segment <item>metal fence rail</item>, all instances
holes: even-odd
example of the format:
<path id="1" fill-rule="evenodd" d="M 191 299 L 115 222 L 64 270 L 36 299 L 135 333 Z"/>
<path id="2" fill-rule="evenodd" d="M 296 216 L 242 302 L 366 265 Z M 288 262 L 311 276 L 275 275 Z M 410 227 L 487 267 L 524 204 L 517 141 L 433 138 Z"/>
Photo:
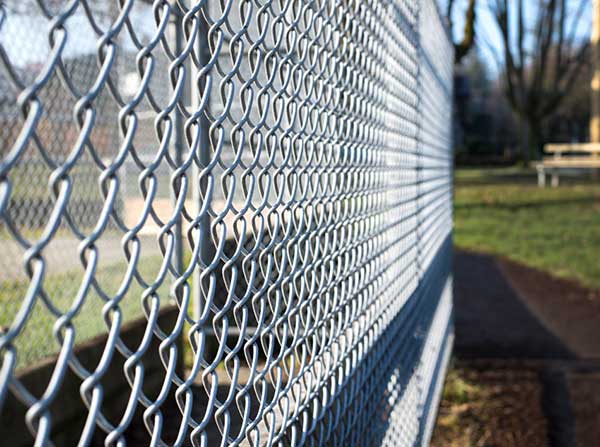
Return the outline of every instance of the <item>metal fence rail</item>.
<path id="1" fill-rule="evenodd" d="M 434 0 L 154 0 L 29 0 L 0 2 L 0 260 L 1 302 L 0 436 L 13 419 L 23 420 L 27 427 L 12 436 L 24 445 L 193 446 L 221 445 L 404 446 L 428 445 L 451 344 L 452 283 L 450 273 L 452 210 L 451 98 L 453 49 Z M 61 422 L 61 400 L 76 398 L 86 411 L 67 429 Z M 115 364 L 126 388 L 116 413 L 107 392 Z M 26 379 L 44 367 L 51 372 L 42 384 Z M 98 350 L 94 362 L 82 358 L 84 345 Z M 128 324 L 142 324 L 143 334 L 132 340 Z M 169 310 L 177 317 L 169 324 L 158 316 Z"/>

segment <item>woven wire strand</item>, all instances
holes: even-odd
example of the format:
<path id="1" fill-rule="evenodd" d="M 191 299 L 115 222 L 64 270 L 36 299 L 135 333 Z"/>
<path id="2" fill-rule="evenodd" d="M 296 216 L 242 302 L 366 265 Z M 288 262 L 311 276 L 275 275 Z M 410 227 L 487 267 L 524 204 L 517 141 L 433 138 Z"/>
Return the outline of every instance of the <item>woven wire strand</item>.
<path id="1" fill-rule="evenodd" d="M 323 446 L 428 445 L 451 343 L 451 281 L 452 175 L 451 128 L 453 49 L 435 0 L 223 0 L 13 1 L 0 4 L 0 117 L 2 121 L 0 163 L 0 243 L 5 254 L 2 264 L 3 333 L 0 337 L 0 408 L 15 400 L 24 408 L 23 444 L 60 445 L 53 422 L 62 393 L 75 393 L 85 408 L 84 421 L 67 445 L 151 446 L 264 445 Z M 118 416 L 107 411 L 106 381 L 117 374 L 127 386 Z M 51 376 L 35 390 L 23 377 L 42 363 L 51 365 Z M 80 347 L 100 339 L 102 353 L 91 365 Z M 127 334 L 129 323 L 141 324 L 143 336 L 133 342 Z M 147 368 L 151 354 L 158 358 L 159 369 Z M 78 390 L 66 385 L 75 376 Z M 164 311 L 176 316 L 166 324 Z"/>

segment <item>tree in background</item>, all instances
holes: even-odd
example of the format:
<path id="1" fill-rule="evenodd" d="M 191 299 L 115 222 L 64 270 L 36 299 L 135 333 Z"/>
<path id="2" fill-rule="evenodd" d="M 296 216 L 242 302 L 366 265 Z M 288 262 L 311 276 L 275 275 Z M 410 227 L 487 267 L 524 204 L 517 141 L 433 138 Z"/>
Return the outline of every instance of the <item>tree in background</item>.
<path id="1" fill-rule="evenodd" d="M 459 64 L 472 47 L 475 41 L 476 5 L 476 0 L 469 0 L 468 6 L 465 15 L 465 24 L 463 32 L 463 39 L 459 42 L 454 42 L 455 52 L 455 64 Z M 453 30 L 453 22 L 452 17 L 454 12 L 455 0 L 447 0 L 446 16 L 450 29 Z"/>
<path id="2" fill-rule="evenodd" d="M 515 131 L 515 124 L 512 111 L 505 98 L 502 90 L 500 81 L 488 71 L 488 67 L 476 45 L 455 69 L 455 99 L 454 132 L 457 160 L 458 164 L 478 164 L 508 162 L 514 159 L 514 154 L 510 149 L 515 147 L 518 140 L 518 136 Z"/>
<path id="3" fill-rule="evenodd" d="M 591 93 L 592 63 L 585 63 L 573 83 L 573 87 L 560 103 L 560 104 L 552 113 L 542 128 L 542 132 L 541 137 L 543 141 L 560 143 L 588 141 L 589 135 L 589 126 L 591 111 Z"/>
<path id="4" fill-rule="evenodd" d="M 521 126 L 520 138 L 522 154 L 526 162 L 538 157 L 543 140 L 544 127 L 569 96 L 573 94 L 576 83 L 580 81 L 584 68 L 589 62 L 589 33 L 582 33 L 582 26 L 586 25 L 582 20 L 591 0 L 490 0 L 490 7 L 502 38 L 502 54 L 495 55 L 504 70 L 502 76 L 505 86 L 505 95 Z"/>

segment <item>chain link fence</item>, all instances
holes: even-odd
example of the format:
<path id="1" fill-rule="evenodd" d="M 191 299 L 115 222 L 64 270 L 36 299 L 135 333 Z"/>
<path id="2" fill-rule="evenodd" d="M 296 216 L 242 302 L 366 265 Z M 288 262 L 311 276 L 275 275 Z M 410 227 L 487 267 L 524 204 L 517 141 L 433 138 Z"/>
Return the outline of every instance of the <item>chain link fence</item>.
<path id="1" fill-rule="evenodd" d="M 10 400 L 18 402 L 27 428 L 18 434 L 24 445 L 193 446 L 218 445 L 428 445 L 452 340 L 451 301 L 452 154 L 451 149 L 452 46 L 434 0 L 289 0 L 157 1 L 14 0 L 0 3 L 0 232 L 1 327 L 0 409 Z M 86 413 L 67 442 L 59 436 L 61 395 L 73 375 Z M 108 368 L 120 359 L 124 364 L 119 373 L 127 384 L 126 404 L 116 414 L 106 411 Z M 23 378 L 42 365 L 51 365 L 52 374 L 38 393 Z M 161 360 L 159 385 L 149 390 L 150 351 Z M 93 365 L 81 359 L 81 345 L 100 344 L 102 354 Z M 127 324 L 143 322 L 144 336 L 134 342 L 125 337 Z M 163 324 L 158 315 L 169 309 L 177 314 L 174 324 Z"/>

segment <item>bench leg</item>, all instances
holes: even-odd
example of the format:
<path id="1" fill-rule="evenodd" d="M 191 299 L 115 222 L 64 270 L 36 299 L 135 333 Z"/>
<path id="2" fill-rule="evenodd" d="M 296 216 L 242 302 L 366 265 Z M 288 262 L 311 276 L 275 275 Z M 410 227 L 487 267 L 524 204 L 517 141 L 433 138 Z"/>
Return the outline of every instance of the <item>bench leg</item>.
<path id="1" fill-rule="evenodd" d="M 538 187 L 543 188 L 545 187 L 546 181 L 546 177 L 545 172 L 543 168 L 538 168 L 537 172 L 538 174 Z"/>
<path id="2" fill-rule="evenodd" d="M 559 176 L 557 172 L 553 172 L 552 174 L 551 181 L 551 186 L 554 187 L 554 188 L 559 186 Z"/>

